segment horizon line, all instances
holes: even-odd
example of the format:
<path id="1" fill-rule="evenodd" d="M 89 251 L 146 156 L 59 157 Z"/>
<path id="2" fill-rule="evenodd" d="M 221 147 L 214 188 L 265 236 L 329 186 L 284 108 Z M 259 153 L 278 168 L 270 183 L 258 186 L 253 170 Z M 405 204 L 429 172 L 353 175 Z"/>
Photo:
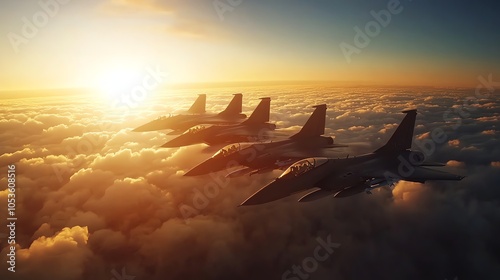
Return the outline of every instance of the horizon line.
<path id="1" fill-rule="evenodd" d="M 235 81 L 193 82 L 178 82 L 165 84 L 159 87 L 162 88 L 171 87 L 175 89 L 209 87 L 207 88 L 222 87 L 249 87 L 254 86 L 295 85 L 300 85 L 317 84 L 350 88 L 357 87 L 372 87 L 395 88 L 438 88 L 473 89 L 475 86 L 463 86 L 419 85 L 392 84 L 358 81 L 340 81 L 318 80 L 270 80 L 266 81 Z M 97 88 L 92 86 L 87 87 L 81 86 L 57 86 L 53 87 L 8 88 L 0 89 L 0 94 L 8 92 L 46 91 L 51 90 L 94 90 Z"/>

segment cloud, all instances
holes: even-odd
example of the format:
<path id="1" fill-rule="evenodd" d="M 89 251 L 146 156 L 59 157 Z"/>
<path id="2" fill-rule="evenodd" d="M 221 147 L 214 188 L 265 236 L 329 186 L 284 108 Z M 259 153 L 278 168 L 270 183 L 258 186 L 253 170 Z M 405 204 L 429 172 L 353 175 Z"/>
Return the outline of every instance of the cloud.
<path id="1" fill-rule="evenodd" d="M 452 140 L 450 140 L 448 141 L 448 145 L 452 147 L 459 147 L 460 145 L 460 140 L 456 139 Z"/>
<path id="2" fill-rule="evenodd" d="M 103 4 L 102 8 L 108 12 L 121 13 L 131 13 L 139 11 L 153 13 L 172 13 L 175 9 L 172 4 L 170 4 L 177 1 L 169 1 L 171 3 L 166 3 L 166 1 L 150 0 L 109 0 Z"/>
<path id="3" fill-rule="evenodd" d="M 464 163 L 459 161 L 453 160 L 451 160 L 447 162 L 446 165 L 454 167 L 460 167 L 464 166 Z"/>
<path id="4" fill-rule="evenodd" d="M 34 275 L 39 279 L 81 279 L 84 269 L 84 264 L 90 258 L 92 254 L 91 250 L 87 247 L 88 235 L 88 231 L 86 227 L 75 226 L 71 228 L 64 228 L 54 236 L 50 237 L 41 236 L 31 243 L 29 248 L 22 249 L 18 248 L 17 261 L 24 264 L 22 268 L 19 266 L 16 272 L 16 277 L 29 278 Z M 58 269 L 51 269 L 56 265 Z M 1 253 L 5 255 L 5 250 Z"/>
<path id="5" fill-rule="evenodd" d="M 496 130 L 486 130 L 482 132 L 482 134 L 489 135 L 494 135 L 496 134 Z"/>
<path id="6" fill-rule="evenodd" d="M 151 30 L 161 33 L 181 37 L 193 39 L 213 39 L 219 37 L 222 33 L 218 22 L 216 11 L 213 10 L 213 17 L 208 16 L 200 13 L 196 10 L 214 9 L 211 2 L 203 1 L 187 1 L 173 0 L 169 1 L 149 0 L 108 0 L 100 6 L 100 9 L 110 16 L 117 16 L 126 15 L 130 17 L 144 16 L 161 18 L 164 19 L 151 26 Z"/>
<path id="7" fill-rule="evenodd" d="M 332 93 L 327 88 L 293 88 L 288 89 L 262 88 L 251 94 L 249 89 L 206 89 L 211 101 L 207 111 L 220 111 L 231 97 L 229 92 L 244 91 L 244 113 L 250 112 L 264 93 L 273 98 L 271 120 L 276 121 L 283 134 L 288 135 L 303 125 L 312 111 L 311 105 L 328 104 L 327 129 L 339 143 L 367 143 L 356 154 L 372 151 L 385 143 L 403 117 L 400 111 L 410 105 L 419 105 L 415 137 L 435 148 L 427 155 L 428 160 L 447 163 L 447 168 L 463 171 L 467 177 L 459 182 L 397 183 L 392 191 L 384 189 L 343 199 L 326 198 L 312 203 L 295 203 L 299 195 L 257 207 L 236 207 L 246 198 L 280 173 L 275 172 L 226 180 L 224 172 L 215 176 L 183 177 L 184 172 L 212 155 L 216 149 L 198 145 L 176 149 L 159 148 L 171 137 L 163 132 L 133 133 L 131 129 L 182 104 L 191 104 L 194 96 L 174 92 L 130 111 L 127 115 L 110 114 L 103 105 L 73 102 L 68 106 L 52 108 L 50 112 L 42 104 L 62 104 L 61 99 L 39 99 L 15 109 L 4 108 L 0 127 L 7 129 L 0 140 L 8 150 L 0 156 L 0 165 L 16 164 L 17 173 L 19 226 L 17 230 L 18 279 L 110 279 L 123 268 L 137 279 L 281 279 L 284 272 L 313 254 L 319 236 L 342 245 L 310 275 L 310 279 L 454 279 L 492 279 L 500 273 L 496 254 L 500 195 L 499 182 L 500 141 L 497 134 L 483 133 L 498 125 L 498 100 L 482 100 L 469 118 L 443 120 L 443 112 L 462 102 L 469 92 L 456 90 L 402 95 L 388 90 L 359 89 L 360 94 Z M 431 142 L 433 129 L 443 129 L 447 139 L 441 143 Z M 5 263 L 7 248 L 3 240 L 1 261 Z M 0 201 L 6 201 L 7 191 L 1 190 Z M 3 269 L 0 274 L 3 279 L 11 276 Z M 0 185 L 7 186 L 6 177 L 1 177 Z M 183 210 L 192 207 L 187 216 Z M 3 210 L 0 219 L 7 218 Z"/>

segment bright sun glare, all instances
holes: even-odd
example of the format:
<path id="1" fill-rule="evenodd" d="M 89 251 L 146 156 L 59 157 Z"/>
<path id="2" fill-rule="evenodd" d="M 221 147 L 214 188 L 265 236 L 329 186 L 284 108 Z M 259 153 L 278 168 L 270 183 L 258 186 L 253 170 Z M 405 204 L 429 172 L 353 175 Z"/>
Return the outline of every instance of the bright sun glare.
<path id="1" fill-rule="evenodd" d="M 106 98 L 113 99 L 119 98 L 123 95 L 130 95 L 133 87 L 141 84 L 141 77 L 145 74 L 133 68 L 121 68 L 119 69 L 114 69 L 106 72 L 102 74 L 98 82 L 97 86 L 101 95 Z"/>

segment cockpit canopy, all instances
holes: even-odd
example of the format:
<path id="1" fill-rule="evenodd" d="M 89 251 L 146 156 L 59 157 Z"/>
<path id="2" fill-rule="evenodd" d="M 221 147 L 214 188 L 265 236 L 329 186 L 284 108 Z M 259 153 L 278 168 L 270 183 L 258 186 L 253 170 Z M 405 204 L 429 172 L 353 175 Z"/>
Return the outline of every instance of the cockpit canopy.
<path id="1" fill-rule="evenodd" d="M 255 143 L 236 143 L 225 146 L 221 149 L 211 157 L 225 157 L 235 153 L 245 148 L 252 146 Z"/>
<path id="2" fill-rule="evenodd" d="M 195 126 L 187 130 L 184 134 L 194 134 L 206 128 L 204 125 L 197 125 L 199 126 Z"/>
<path id="3" fill-rule="evenodd" d="M 322 158 L 319 157 L 315 158 L 308 158 L 298 161 L 293 164 L 282 173 L 279 177 L 280 178 L 287 176 L 287 177 L 294 176 L 299 176 L 321 165 L 325 164 L 329 160 L 326 158 Z"/>
<path id="4" fill-rule="evenodd" d="M 162 115 L 157 117 L 157 120 L 164 120 L 172 117 L 172 114 L 167 115 L 169 116 Z"/>

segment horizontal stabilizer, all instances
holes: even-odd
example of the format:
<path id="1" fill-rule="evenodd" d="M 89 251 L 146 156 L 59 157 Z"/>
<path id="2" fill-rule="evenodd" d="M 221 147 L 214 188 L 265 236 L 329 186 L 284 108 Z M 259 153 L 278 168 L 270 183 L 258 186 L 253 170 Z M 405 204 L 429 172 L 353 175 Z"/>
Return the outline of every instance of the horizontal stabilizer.
<path id="1" fill-rule="evenodd" d="M 430 180 L 461 180 L 466 177 L 459 175 L 453 174 L 445 171 L 422 167 L 418 166 L 419 167 L 414 167 L 414 171 L 410 175 L 406 176 L 401 176 L 401 179 L 408 181 L 423 182 Z"/>

